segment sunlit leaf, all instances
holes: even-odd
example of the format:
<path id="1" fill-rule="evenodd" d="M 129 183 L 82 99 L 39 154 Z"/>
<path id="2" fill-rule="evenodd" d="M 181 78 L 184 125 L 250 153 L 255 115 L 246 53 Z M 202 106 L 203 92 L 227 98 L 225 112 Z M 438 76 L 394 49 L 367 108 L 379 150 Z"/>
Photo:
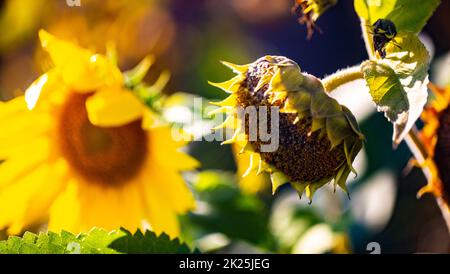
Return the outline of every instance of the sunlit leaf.
<path id="1" fill-rule="evenodd" d="M 398 31 L 409 31 L 417 33 L 423 28 L 429 18 L 440 3 L 440 0 L 355 0 L 354 3 L 355 9 L 359 16 L 367 20 L 372 25 L 377 19 L 388 19 L 394 22 Z"/>
<path id="2" fill-rule="evenodd" d="M 420 115 L 427 100 L 428 70 L 430 59 L 428 52 L 417 36 L 412 33 L 401 33 L 395 38 L 397 46 L 390 42 L 386 48 L 387 56 L 383 59 L 376 59 L 364 62 L 361 66 L 363 72 L 373 100 L 377 106 L 378 110 L 385 113 L 385 116 L 394 124 L 394 133 L 393 140 L 395 144 L 399 144 L 412 127 Z"/>
<path id="3" fill-rule="evenodd" d="M 191 251 L 187 245 L 183 244 L 177 239 L 171 239 L 165 234 L 157 236 L 154 232 L 146 231 L 144 235 L 138 230 L 134 235 L 123 229 L 109 232 L 98 228 L 94 228 L 89 232 L 76 235 L 65 231 L 58 233 L 51 232 L 36 234 L 26 232 L 22 237 L 12 236 L 4 241 L 0 241 L 0 254 L 104 254 L 127 253 L 190 253 Z"/>

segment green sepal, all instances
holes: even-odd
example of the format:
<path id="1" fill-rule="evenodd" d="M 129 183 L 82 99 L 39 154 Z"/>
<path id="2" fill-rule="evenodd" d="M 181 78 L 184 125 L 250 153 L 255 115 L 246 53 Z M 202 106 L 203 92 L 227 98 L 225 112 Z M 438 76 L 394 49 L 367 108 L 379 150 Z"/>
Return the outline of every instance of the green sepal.
<path id="1" fill-rule="evenodd" d="M 340 144 L 348 137 L 351 137 L 353 133 L 351 127 L 348 126 L 348 121 L 344 115 L 340 115 L 342 116 L 336 116 L 327 118 L 326 121 L 327 136 L 331 143 L 331 149 L 332 149 L 336 147 Z"/>
<path id="2" fill-rule="evenodd" d="M 270 83 L 270 88 L 267 90 L 281 91 L 290 92 L 294 92 L 298 90 L 302 84 L 304 77 L 301 72 L 299 68 L 295 66 L 283 66 L 278 68 L 276 72 L 271 78 Z"/>
<path id="3" fill-rule="evenodd" d="M 339 170 L 337 174 L 334 179 L 334 183 L 335 187 L 337 185 L 347 194 L 349 199 L 350 199 L 350 195 L 347 187 L 346 184 L 347 179 L 350 173 L 350 169 L 344 164 Z"/>
<path id="4" fill-rule="evenodd" d="M 312 133 L 318 130 L 320 130 L 326 127 L 326 121 L 328 121 L 324 118 L 313 118 L 312 120 L 311 131 Z"/>
<path id="5" fill-rule="evenodd" d="M 141 83 L 147 74 L 150 68 L 153 64 L 155 59 L 153 56 L 147 56 L 135 67 L 132 69 L 128 71 L 124 72 L 125 82 L 125 86 L 131 89 Z"/>
<path id="6" fill-rule="evenodd" d="M 282 173 L 280 172 L 274 172 L 270 174 L 272 185 L 272 193 L 274 194 L 277 190 L 278 188 L 287 183 L 289 183 L 289 179 Z"/>
<path id="7" fill-rule="evenodd" d="M 291 182 L 290 185 L 295 189 L 298 194 L 300 200 L 302 197 L 303 193 L 310 183 L 295 182 Z"/>
<path id="8" fill-rule="evenodd" d="M 332 178 L 326 178 L 317 182 L 311 183 L 310 183 L 306 189 L 306 194 L 309 200 L 309 204 L 313 203 L 312 202 L 313 197 L 316 191 L 326 184 L 331 181 Z"/>
<path id="9" fill-rule="evenodd" d="M 326 118 L 336 116 L 341 114 L 342 110 L 342 109 L 339 103 L 334 99 L 330 97 L 324 92 L 317 92 L 312 95 L 311 102 L 311 115 L 316 118 Z"/>

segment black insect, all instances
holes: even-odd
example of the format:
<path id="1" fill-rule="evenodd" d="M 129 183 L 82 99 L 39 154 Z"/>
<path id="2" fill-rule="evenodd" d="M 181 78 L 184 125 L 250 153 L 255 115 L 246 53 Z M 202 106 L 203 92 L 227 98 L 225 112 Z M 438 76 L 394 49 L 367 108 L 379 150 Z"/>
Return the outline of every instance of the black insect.
<path id="1" fill-rule="evenodd" d="M 386 56 L 386 52 L 385 48 L 387 44 L 393 40 L 397 34 L 396 28 L 393 22 L 387 19 L 379 19 L 372 25 L 373 31 L 373 43 L 375 51 L 379 54 L 381 58 L 385 58 Z"/>

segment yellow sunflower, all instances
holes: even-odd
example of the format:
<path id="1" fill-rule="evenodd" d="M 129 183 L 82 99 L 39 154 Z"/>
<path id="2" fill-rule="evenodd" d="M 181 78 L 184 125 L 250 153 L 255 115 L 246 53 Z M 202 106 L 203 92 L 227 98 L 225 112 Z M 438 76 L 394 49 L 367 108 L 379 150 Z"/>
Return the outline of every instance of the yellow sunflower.
<path id="1" fill-rule="evenodd" d="M 73 232 L 87 231 L 94 226 L 110 230 L 124 227 L 131 230 L 149 226 L 157 233 L 165 232 L 172 236 L 179 235 L 178 215 L 194 208 L 193 196 L 180 175 L 181 171 L 194 169 L 198 162 L 178 150 L 183 144 L 172 140 L 170 127 L 154 123 L 154 114 L 129 90 L 124 87 L 124 76 L 116 66 L 104 56 L 92 53 L 73 44 L 59 39 L 44 31 L 39 32 L 42 47 L 49 53 L 54 67 L 36 80 L 23 95 L 8 102 L 0 102 L 0 159 L 5 160 L 0 166 L 0 228 L 8 227 L 8 233 L 18 233 L 31 224 L 48 219 L 48 229 L 53 231 L 66 230 Z"/>
<path id="2" fill-rule="evenodd" d="M 335 186 L 339 186 L 347 192 L 345 183 L 349 173 L 353 171 L 352 162 L 362 147 L 363 136 L 360 131 L 355 118 L 348 109 L 326 94 L 320 80 L 311 75 L 302 72 L 295 62 L 283 56 L 265 56 L 248 65 L 236 65 L 224 62 L 225 65 L 233 69 L 237 76 L 225 82 L 211 84 L 231 94 L 223 101 L 215 104 L 220 107 L 210 114 L 215 114 L 223 112 L 230 114 L 222 125 L 215 129 L 226 128 L 234 130 L 233 137 L 222 143 L 237 145 L 242 156 L 249 157 L 249 166 L 243 176 L 258 174 L 266 172 L 270 173 L 273 193 L 281 185 L 288 183 L 301 195 L 305 191 L 310 201 L 315 191 L 327 183 L 334 179 Z M 251 122 L 248 118 L 241 117 L 240 110 L 250 107 L 277 107 L 279 111 L 279 145 L 275 151 L 269 152 L 262 150 L 262 146 L 268 144 L 260 138 L 253 140 L 249 137 L 249 129 Z M 257 125 L 265 121 L 259 119 Z M 266 123 L 272 118 L 267 118 Z"/>
<path id="3" fill-rule="evenodd" d="M 422 114 L 421 118 L 424 122 L 424 126 L 419 135 L 429 158 L 421 165 L 430 171 L 431 177 L 427 185 L 420 190 L 418 195 L 420 196 L 426 193 L 431 193 L 440 198 L 446 203 L 447 209 L 449 209 L 450 201 L 450 134 L 450 87 L 444 88 L 440 88 L 430 84 L 429 86 L 434 94 L 435 98 Z"/>

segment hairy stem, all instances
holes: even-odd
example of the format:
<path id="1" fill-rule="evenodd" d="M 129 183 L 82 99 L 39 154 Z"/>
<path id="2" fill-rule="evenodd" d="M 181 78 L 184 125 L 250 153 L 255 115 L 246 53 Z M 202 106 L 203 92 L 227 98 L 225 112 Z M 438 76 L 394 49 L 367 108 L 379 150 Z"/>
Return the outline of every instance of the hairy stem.
<path id="1" fill-rule="evenodd" d="M 322 79 L 322 83 L 324 87 L 326 92 L 331 92 L 340 86 L 344 85 L 345 84 L 359 79 L 363 79 L 363 74 L 359 65 L 351 67 L 341 70 L 340 70 L 333 74 Z"/>

